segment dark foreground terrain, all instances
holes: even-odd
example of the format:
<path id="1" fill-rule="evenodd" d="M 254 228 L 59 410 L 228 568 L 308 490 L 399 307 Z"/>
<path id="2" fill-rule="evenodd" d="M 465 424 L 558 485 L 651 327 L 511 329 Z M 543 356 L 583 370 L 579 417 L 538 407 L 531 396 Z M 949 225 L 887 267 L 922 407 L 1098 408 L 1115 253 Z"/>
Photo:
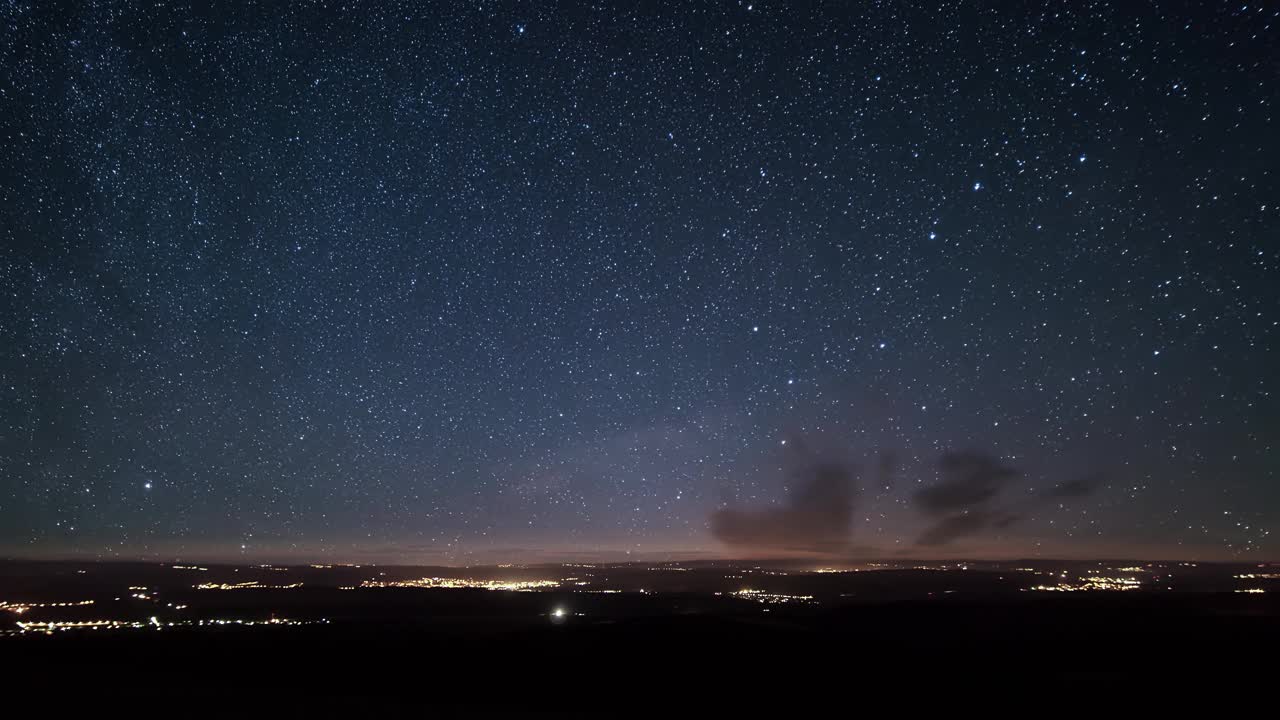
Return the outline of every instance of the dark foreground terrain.
<path id="1" fill-rule="evenodd" d="M 436 706 L 505 703 L 546 709 L 590 711 L 604 701 L 631 707 L 679 707 L 691 698 L 723 705 L 752 706 L 940 686 L 996 698 L 1029 691 L 1133 690 L 1157 682 L 1223 682 L 1248 688 L 1274 674 L 1280 638 L 1280 581 L 1273 566 L 1188 566 L 1057 562 L 820 568 L 786 565 L 555 566 L 508 568 L 207 567 L 137 564 L 9 563 L 1 566 L 0 649 L 7 684 L 28 693 L 104 691 L 197 698 L 215 689 L 294 702 L 335 696 Z"/>

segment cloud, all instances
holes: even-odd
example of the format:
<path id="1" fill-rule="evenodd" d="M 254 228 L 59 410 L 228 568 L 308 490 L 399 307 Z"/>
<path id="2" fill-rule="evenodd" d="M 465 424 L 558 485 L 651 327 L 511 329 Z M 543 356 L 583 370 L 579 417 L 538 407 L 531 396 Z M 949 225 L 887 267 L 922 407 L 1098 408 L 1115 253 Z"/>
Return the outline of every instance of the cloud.
<path id="1" fill-rule="evenodd" d="M 986 528 L 990 521 L 990 514 L 983 512 L 963 513 L 945 518 L 926 530 L 917 541 L 917 544 L 927 546 L 937 546 L 946 544 L 959 537 L 976 533 Z"/>
<path id="2" fill-rule="evenodd" d="M 1095 474 L 1086 477 L 1063 481 L 1047 491 L 1042 495 L 1046 498 L 1054 499 L 1081 498 L 1091 494 L 1103 486 L 1105 478 L 1100 474 Z"/>
<path id="3" fill-rule="evenodd" d="M 879 486 L 878 491 L 891 491 L 898 468 L 898 460 L 896 455 L 891 452 L 882 452 L 877 459 L 877 477 Z"/>
<path id="4" fill-rule="evenodd" d="M 944 454 L 939 461 L 939 468 L 944 477 L 943 481 L 916 493 L 915 500 L 920 511 L 939 519 L 918 538 L 917 545 L 939 546 L 990 528 L 1005 529 L 1017 522 L 1021 517 L 1006 504 L 1002 507 L 997 504 L 1000 495 L 1020 474 L 1018 470 L 1004 464 L 997 458 L 978 451 L 969 450 Z M 1070 499 L 1086 497 L 1102 487 L 1104 479 L 1100 473 L 1061 482 L 1030 500 L 1033 504 L 1052 499 Z M 1025 501 L 1019 507 L 1027 509 Z"/>
<path id="5" fill-rule="evenodd" d="M 842 462 L 825 461 L 809 464 L 797 473 L 797 483 L 792 490 L 785 507 L 755 510 L 722 509 L 713 513 L 710 520 L 714 536 L 727 545 L 746 549 L 819 552 L 836 552 L 848 549 L 852 527 L 854 501 L 857 490 L 855 468 Z"/>
<path id="6" fill-rule="evenodd" d="M 942 515 L 982 504 L 992 499 L 1006 487 L 1010 481 L 1018 476 L 1018 471 L 1001 463 L 997 458 L 977 451 L 946 452 L 939 460 L 939 468 L 945 478 L 942 482 L 916 492 L 915 501 L 921 510 L 932 515 Z"/>
<path id="7" fill-rule="evenodd" d="M 799 471 L 785 507 L 758 509 L 721 509 L 710 515 L 711 532 L 720 542 L 735 548 L 772 551 L 847 552 L 850 547 L 859 476 L 855 466 L 841 461 L 807 461 Z M 1081 498 L 1091 494 L 1104 484 L 1102 476 L 1096 475 L 1064 481 L 1041 493 L 1010 502 L 1002 497 L 1022 473 L 994 455 L 976 450 L 947 451 L 937 460 L 940 481 L 914 493 L 914 506 L 933 521 L 917 539 L 917 545 L 936 547 L 989 530 L 1004 530 L 1017 523 L 1030 506 L 1051 499 Z M 887 490 L 897 471 L 897 457 L 887 453 L 878 456 L 871 480 Z M 812 454 L 801 441 L 792 443 L 796 453 L 806 458 Z"/>
<path id="8" fill-rule="evenodd" d="M 924 546 L 941 546 L 965 536 L 976 534 L 990 527 L 1005 528 L 1017 521 L 1018 516 L 1010 512 L 990 509 L 990 505 L 998 496 L 1019 474 L 1017 470 L 1004 464 L 996 457 L 977 451 L 946 452 L 939 460 L 939 469 L 944 478 L 941 482 L 918 491 L 915 496 L 916 505 L 923 513 L 940 518 L 918 538 L 917 544 Z"/>

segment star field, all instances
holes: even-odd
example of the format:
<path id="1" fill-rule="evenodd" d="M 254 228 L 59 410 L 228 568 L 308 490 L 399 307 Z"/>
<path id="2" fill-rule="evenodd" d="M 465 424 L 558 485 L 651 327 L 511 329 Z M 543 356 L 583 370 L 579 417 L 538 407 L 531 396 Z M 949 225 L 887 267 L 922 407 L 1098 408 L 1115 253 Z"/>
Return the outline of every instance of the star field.
<path id="1" fill-rule="evenodd" d="M 1268 532 L 1280 518 L 1277 371 L 1280 200 L 1276 5 L 1171 3 L 785 5 L 777 2 L 364 4 L 9 2 L 0 12 L 0 553 L 38 556 L 291 557 L 391 561 L 726 554 L 707 522 L 722 507 L 778 507 L 788 494 L 787 455 L 798 444 L 840 454 L 865 470 L 850 542 L 864 555 L 910 553 L 926 523 L 911 498 L 939 476 L 936 459 L 947 450 L 981 448 L 1020 471 L 1014 493 L 1030 497 L 1087 472 L 1107 477 L 1106 488 L 1077 500 L 1037 504 L 1019 520 L 930 553 L 1259 557 L 1276 551 Z"/>

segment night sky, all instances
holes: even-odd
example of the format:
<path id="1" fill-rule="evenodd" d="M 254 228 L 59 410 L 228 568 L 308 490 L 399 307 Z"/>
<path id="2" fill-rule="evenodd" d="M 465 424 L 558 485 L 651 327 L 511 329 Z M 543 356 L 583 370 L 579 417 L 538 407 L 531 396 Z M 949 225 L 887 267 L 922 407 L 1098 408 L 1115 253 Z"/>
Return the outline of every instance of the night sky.
<path id="1" fill-rule="evenodd" d="M 952 3 L 918 10 L 900 2 L 456 3 L 74 3 L 14 0 L 0 11 L 0 555 L 455 562 L 762 555 L 792 548 L 727 545 L 713 520 L 782 522 L 802 494 L 810 456 L 849 472 L 859 490 L 834 499 L 852 512 L 831 522 L 850 557 L 1071 556 L 1274 559 L 1280 507 L 1280 181 L 1280 6 L 1266 3 Z M 1001 467 L 999 494 L 938 523 L 935 486 L 955 463 Z"/>

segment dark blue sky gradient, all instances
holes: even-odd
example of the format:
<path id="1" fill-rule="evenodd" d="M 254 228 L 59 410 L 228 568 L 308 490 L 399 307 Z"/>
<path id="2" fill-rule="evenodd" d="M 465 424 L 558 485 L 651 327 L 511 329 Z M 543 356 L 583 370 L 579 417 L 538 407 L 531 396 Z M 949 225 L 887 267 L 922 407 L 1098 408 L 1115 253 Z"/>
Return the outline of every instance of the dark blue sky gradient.
<path id="1" fill-rule="evenodd" d="M 14 2 L 0 11 L 0 554 L 42 556 L 448 561 L 733 555 L 707 528 L 717 508 L 773 508 L 787 497 L 787 455 L 799 444 L 871 469 L 891 453 L 893 477 L 865 473 L 851 531 L 851 554 L 1081 555 L 1274 558 L 1280 495 L 1276 369 L 1280 207 L 1276 5 L 1194 3 L 951 4 L 916 10 L 903 3 L 595 3 L 143 4 Z M 1009 502 L 1092 472 L 1106 477 L 1105 488 L 1072 502 L 1032 503 L 1017 523 L 925 550 L 915 544 L 926 524 L 912 497 L 938 478 L 938 456 L 956 448 L 988 451 L 1022 472 Z"/>

